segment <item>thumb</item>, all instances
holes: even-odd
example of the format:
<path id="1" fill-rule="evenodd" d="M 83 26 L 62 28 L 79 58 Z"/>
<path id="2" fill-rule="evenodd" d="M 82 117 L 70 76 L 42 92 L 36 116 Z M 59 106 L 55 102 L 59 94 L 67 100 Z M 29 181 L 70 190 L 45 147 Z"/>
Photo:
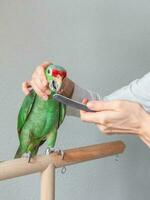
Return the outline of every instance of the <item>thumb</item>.
<path id="1" fill-rule="evenodd" d="M 85 98 L 81 101 L 83 102 L 81 103 L 86 105 L 88 101 L 88 100 L 89 99 Z M 80 110 L 80 115 L 84 113 L 86 113 L 86 111 Z"/>
<path id="2" fill-rule="evenodd" d="M 83 104 L 87 104 L 88 103 L 88 99 L 84 98 L 82 101 Z"/>
<path id="3" fill-rule="evenodd" d="M 29 80 L 28 80 L 22 83 L 22 89 L 25 94 L 25 95 L 29 95 L 32 88 L 31 84 Z"/>

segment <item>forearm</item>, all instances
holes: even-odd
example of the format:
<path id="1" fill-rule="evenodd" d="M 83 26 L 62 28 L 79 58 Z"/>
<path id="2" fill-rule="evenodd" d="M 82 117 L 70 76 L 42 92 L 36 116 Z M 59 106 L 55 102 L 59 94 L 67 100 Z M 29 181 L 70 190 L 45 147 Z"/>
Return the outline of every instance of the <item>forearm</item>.
<path id="1" fill-rule="evenodd" d="M 84 89 L 75 84 L 74 83 L 74 88 L 72 92 L 72 96 L 69 96 L 73 99 L 81 102 L 83 98 L 86 98 L 90 100 L 98 100 L 102 99 L 105 101 L 101 101 L 101 104 L 110 102 L 112 104 L 114 103 L 115 107 L 113 108 L 117 108 L 116 107 L 115 101 L 111 101 L 112 100 L 131 100 L 129 101 L 119 101 L 123 104 L 117 109 L 121 109 L 122 110 L 112 113 L 114 114 L 107 117 L 110 121 L 111 126 L 109 126 L 108 119 L 106 125 L 102 123 L 106 121 L 102 120 L 102 122 L 97 125 L 104 133 L 129 133 L 138 135 L 144 142 L 146 144 L 150 147 L 150 131 L 149 127 L 150 121 L 150 114 L 147 112 L 150 112 L 150 73 L 149 73 L 140 79 L 132 82 L 128 85 L 127 86 L 120 89 L 105 97 L 101 98 L 100 95 Z M 69 115 L 79 117 L 79 111 L 68 106 L 67 111 L 67 115 Z M 89 122 L 93 122 L 92 121 L 94 118 L 89 118 Z M 98 113 L 99 112 L 95 112 L 100 115 L 99 116 L 99 118 L 101 113 L 101 116 L 103 112 Z M 135 101 L 141 104 L 142 106 L 136 103 L 132 103 L 135 102 Z M 82 121 L 84 119 L 82 115 L 81 116 Z M 110 118 L 110 117 L 113 117 L 112 122 Z M 86 113 L 86 115 L 90 115 L 90 113 Z M 95 102 L 100 103 L 100 100 Z M 87 116 L 85 121 L 88 121 Z M 93 123 L 97 123 L 94 120 Z M 102 110 L 104 109 L 102 105 Z M 103 119 L 102 116 L 100 117 Z M 95 103 L 94 104 L 96 107 Z M 144 107 L 145 109 L 142 108 Z M 106 114 L 105 117 L 106 119 Z"/>
<path id="2" fill-rule="evenodd" d="M 81 102 L 83 98 L 86 98 L 90 100 L 101 100 L 99 99 L 108 100 L 126 100 L 135 101 L 139 103 L 144 107 L 146 111 L 150 112 L 150 72 L 140 79 L 135 80 L 128 85 L 118 90 L 107 96 L 104 96 L 103 98 L 97 93 L 86 90 L 80 87 L 76 84 L 74 82 L 74 88 L 72 92 L 72 99 L 76 100 Z M 67 110 L 67 115 L 75 116 L 79 117 L 79 111 L 75 109 L 68 107 Z M 68 87 L 70 87 L 69 84 Z"/>
<path id="3" fill-rule="evenodd" d="M 140 79 L 135 80 L 133 81 L 128 85 L 116 91 L 109 95 L 104 97 L 103 99 L 106 100 L 127 100 L 134 101 L 139 103 L 143 106 L 146 111 L 150 112 L 150 73 L 147 73 L 145 76 Z"/>
<path id="4" fill-rule="evenodd" d="M 141 123 L 140 134 L 139 136 L 144 143 L 150 148 L 150 130 L 149 126 L 150 122 L 150 114 L 146 113 L 144 115 Z"/>
<path id="5" fill-rule="evenodd" d="M 149 134 L 149 138 L 150 136 L 150 114 L 149 113 L 145 113 L 143 117 L 143 119 L 141 123 L 141 128 L 140 133 L 143 137 L 145 134 Z"/>

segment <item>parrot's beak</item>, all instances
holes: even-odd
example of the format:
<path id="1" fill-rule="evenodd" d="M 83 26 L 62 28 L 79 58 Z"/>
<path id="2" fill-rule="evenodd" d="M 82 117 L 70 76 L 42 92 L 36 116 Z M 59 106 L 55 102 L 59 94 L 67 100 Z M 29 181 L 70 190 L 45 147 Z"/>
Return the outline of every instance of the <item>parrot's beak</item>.
<path id="1" fill-rule="evenodd" d="M 50 83 L 49 85 L 51 90 L 57 93 L 58 92 L 60 91 L 62 84 L 62 77 L 60 76 L 56 76 L 58 77 L 54 77 L 54 78 Z"/>

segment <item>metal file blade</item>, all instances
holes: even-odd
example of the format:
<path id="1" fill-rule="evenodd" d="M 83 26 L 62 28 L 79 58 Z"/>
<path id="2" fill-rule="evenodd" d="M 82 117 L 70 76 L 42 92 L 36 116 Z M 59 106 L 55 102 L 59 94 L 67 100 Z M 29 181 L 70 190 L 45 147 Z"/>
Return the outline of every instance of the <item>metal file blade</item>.
<path id="1" fill-rule="evenodd" d="M 85 105 L 81 103 L 71 99 L 59 94 L 54 94 L 53 97 L 54 99 L 66 105 L 77 109 L 86 111 L 87 112 L 93 112 L 95 111 L 91 110 Z"/>

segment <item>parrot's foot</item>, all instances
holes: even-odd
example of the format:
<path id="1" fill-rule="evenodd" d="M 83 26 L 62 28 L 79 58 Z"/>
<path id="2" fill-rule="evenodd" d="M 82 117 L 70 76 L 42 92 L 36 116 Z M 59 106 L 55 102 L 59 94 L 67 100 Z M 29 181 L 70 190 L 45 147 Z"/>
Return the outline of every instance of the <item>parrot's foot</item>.
<path id="1" fill-rule="evenodd" d="M 63 161 L 64 157 L 64 151 L 60 149 L 50 148 L 48 147 L 46 150 L 46 155 L 50 155 L 52 153 L 57 153 L 59 156 L 60 154 Z"/>
<path id="2" fill-rule="evenodd" d="M 28 158 L 28 163 L 30 163 L 32 156 L 31 152 L 30 152 L 23 154 L 23 157 Z"/>
<path id="3" fill-rule="evenodd" d="M 31 152 L 30 151 L 28 158 L 28 163 L 30 163 L 32 156 Z"/>

